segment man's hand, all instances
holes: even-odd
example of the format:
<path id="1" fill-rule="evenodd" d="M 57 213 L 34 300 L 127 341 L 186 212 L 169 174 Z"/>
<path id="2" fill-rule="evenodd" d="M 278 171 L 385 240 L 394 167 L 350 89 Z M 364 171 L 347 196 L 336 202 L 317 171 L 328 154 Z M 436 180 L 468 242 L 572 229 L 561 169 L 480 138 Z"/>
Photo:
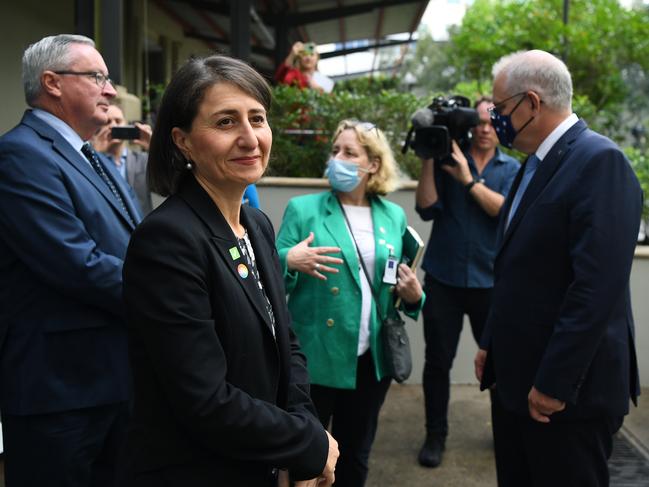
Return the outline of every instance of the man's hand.
<path id="1" fill-rule="evenodd" d="M 326 255 L 324 254 L 340 253 L 340 248 L 336 247 L 309 247 L 314 239 L 314 235 L 311 231 L 308 237 L 291 248 L 286 255 L 288 269 L 307 274 L 322 280 L 328 279 L 320 272 L 339 273 L 338 269 L 324 264 L 342 264 L 343 260 L 339 258 Z"/>
<path id="2" fill-rule="evenodd" d="M 455 179 L 464 186 L 470 183 L 474 179 L 469 168 L 468 162 L 466 158 L 455 140 L 452 140 L 452 151 L 451 155 L 456 164 L 452 166 L 447 164 L 442 165 L 441 168 L 448 173 Z"/>
<path id="3" fill-rule="evenodd" d="M 106 125 L 97 131 L 97 133 L 91 138 L 91 143 L 95 151 L 100 152 L 107 152 L 111 144 L 112 140 L 110 136 L 111 132 L 111 126 Z"/>
<path id="4" fill-rule="evenodd" d="M 528 407 L 530 415 L 536 421 L 543 423 L 550 423 L 550 418 L 549 416 L 556 412 L 564 410 L 566 406 L 564 402 L 546 395 L 539 391 L 533 386 L 528 396 Z"/>
<path id="5" fill-rule="evenodd" d="M 479 383 L 481 384 L 485 365 L 487 357 L 487 351 L 483 349 L 478 349 L 478 350 L 474 359 L 474 363 L 475 375 Z"/>
<path id="6" fill-rule="evenodd" d="M 140 133 L 140 137 L 138 139 L 134 139 L 133 143 L 143 148 L 143 150 L 148 152 L 150 144 L 152 133 L 152 128 L 148 125 L 135 122 L 135 126 L 139 129 Z"/>

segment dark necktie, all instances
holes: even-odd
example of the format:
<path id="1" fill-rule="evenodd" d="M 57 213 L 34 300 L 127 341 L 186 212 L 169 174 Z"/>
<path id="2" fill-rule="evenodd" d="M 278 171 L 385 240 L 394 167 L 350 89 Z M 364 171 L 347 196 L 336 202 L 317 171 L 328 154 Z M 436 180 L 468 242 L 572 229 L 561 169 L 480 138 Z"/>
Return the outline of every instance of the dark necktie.
<path id="1" fill-rule="evenodd" d="M 525 163 L 524 173 L 510 208 L 505 228 L 508 227 L 513 217 L 528 186 L 538 167 L 540 160 L 535 154 L 530 155 Z"/>
<path id="2" fill-rule="evenodd" d="M 118 202 L 130 222 L 135 226 L 135 224 L 124 202 L 122 197 L 114 183 L 106 173 L 96 153 L 89 143 L 85 142 L 81 149 L 82 153 L 86 156 L 92 167 L 108 187 Z"/>

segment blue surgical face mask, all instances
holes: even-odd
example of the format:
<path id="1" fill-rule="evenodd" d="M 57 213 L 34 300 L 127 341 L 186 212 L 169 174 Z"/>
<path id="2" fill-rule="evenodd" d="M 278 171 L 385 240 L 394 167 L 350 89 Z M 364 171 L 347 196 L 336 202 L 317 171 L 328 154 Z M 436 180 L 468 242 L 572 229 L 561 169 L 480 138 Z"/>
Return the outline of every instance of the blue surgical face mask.
<path id="1" fill-rule="evenodd" d="M 514 127 L 512 121 L 511 116 L 521 104 L 526 97 L 525 96 L 517 103 L 508 115 L 502 115 L 494 106 L 490 111 L 491 122 L 496 132 L 500 144 L 511 149 L 514 141 L 517 136 L 534 118 L 533 116 L 517 131 Z M 520 93 L 516 96 L 526 93 Z"/>
<path id="2" fill-rule="evenodd" d="M 361 179 L 359 175 L 359 171 L 370 172 L 365 169 L 360 167 L 356 164 L 333 158 L 327 162 L 327 168 L 324 175 L 328 178 L 332 188 L 337 191 L 342 192 L 352 192 L 360 183 Z"/>

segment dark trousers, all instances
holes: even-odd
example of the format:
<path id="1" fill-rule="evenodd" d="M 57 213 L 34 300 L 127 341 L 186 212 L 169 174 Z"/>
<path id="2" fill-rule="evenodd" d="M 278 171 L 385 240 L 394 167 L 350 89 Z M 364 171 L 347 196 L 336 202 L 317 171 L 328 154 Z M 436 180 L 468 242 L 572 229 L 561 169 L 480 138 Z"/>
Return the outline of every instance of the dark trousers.
<path id="1" fill-rule="evenodd" d="M 331 434 L 337 440 L 340 453 L 335 472 L 335 487 L 363 487 L 367 478 L 370 450 L 376 434 L 379 413 L 392 379 L 387 378 L 377 381 L 371 354 L 369 350 L 358 358 L 356 389 L 341 389 L 315 385 L 311 385 L 311 396 L 323 425 L 327 429 L 331 420 Z"/>
<path id="2" fill-rule="evenodd" d="M 448 433 L 448 407 L 450 391 L 450 372 L 456 353 L 465 314 L 469 316 L 472 332 L 476 342 L 479 342 L 488 314 L 491 300 L 492 288 L 463 288 L 444 285 L 426 274 L 424 287 L 426 294 L 426 300 L 423 310 L 424 321 L 425 359 L 423 374 L 423 385 L 425 404 L 427 434 L 446 437 Z"/>
<path id="3" fill-rule="evenodd" d="M 5 482 L 7 487 L 114 487 L 116 467 L 124 442 L 129 416 L 128 402 L 109 405 L 48 414 L 23 416 L 6 414 L 2 415 L 2 426 L 5 451 Z"/>
<path id="4" fill-rule="evenodd" d="M 608 460 L 612 452 L 613 435 L 622 425 L 623 417 L 603 417 L 578 421 L 551 421 L 546 424 L 535 421 L 528 416 L 524 417 L 504 409 L 500 403 L 497 392 L 492 397 L 494 414 L 498 415 L 494 426 L 494 440 L 498 483 L 499 487 L 609 487 Z"/>

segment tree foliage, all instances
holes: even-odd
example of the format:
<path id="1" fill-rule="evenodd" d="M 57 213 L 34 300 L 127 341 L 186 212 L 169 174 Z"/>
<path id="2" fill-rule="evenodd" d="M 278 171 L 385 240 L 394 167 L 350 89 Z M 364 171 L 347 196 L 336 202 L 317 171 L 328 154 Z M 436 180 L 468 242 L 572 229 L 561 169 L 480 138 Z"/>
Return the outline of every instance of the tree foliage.
<path id="1" fill-rule="evenodd" d="M 589 125 L 625 146 L 634 143 L 630 128 L 646 126 L 649 107 L 649 7 L 630 10 L 621 7 L 617 0 L 571 0 L 568 25 L 563 22 L 563 0 L 475 0 L 467 11 L 461 25 L 450 28 L 450 39 L 445 42 L 434 41 L 425 28 L 420 29 L 416 49 L 405 59 L 403 72 L 411 73 L 417 81 L 415 94 L 400 92 L 399 80 L 393 77 L 363 78 L 338 83 L 332 95 L 280 86 L 274 89 L 275 102 L 270 117 L 274 132 L 273 158 L 268 175 L 321 177 L 330 144 L 329 137 L 341 119 L 354 118 L 373 122 L 387 133 L 403 172 L 413 177 L 418 175 L 419 161 L 410 153 L 403 157 L 399 150 L 411 116 L 416 109 L 429 104 L 433 96 L 459 94 L 475 99 L 491 92 L 491 66 L 502 56 L 518 50 L 542 49 L 563 57 L 571 71 L 574 84 L 573 108 Z M 640 177 L 649 178 L 649 171 L 640 168 L 646 165 L 646 141 L 628 153 Z M 296 135 L 296 129 L 308 132 Z"/>
<path id="2" fill-rule="evenodd" d="M 391 144 L 396 159 L 404 175 L 417 177 L 420 164 L 417 158 L 410 152 L 405 155 L 401 154 L 400 148 L 408 129 L 411 114 L 424 103 L 413 94 L 400 92 L 394 89 L 379 89 L 384 84 L 391 84 L 386 80 L 373 83 L 366 80 L 349 84 L 352 91 L 340 88 L 329 94 L 282 85 L 273 88 L 273 103 L 269 118 L 273 133 L 273 157 L 270 163 L 267 176 L 322 177 L 331 144 L 330 137 L 341 120 L 354 119 L 371 122 L 384 131 Z"/>
<path id="3" fill-rule="evenodd" d="M 460 80 L 456 67 L 448 59 L 449 49 L 446 42 L 435 41 L 424 26 L 418 30 L 418 39 L 414 53 L 405 59 L 403 71 L 413 76 L 416 80 L 417 92 L 428 95 L 441 92 L 445 93 L 450 91 Z"/>
<path id="4" fill-rule="evenodd" d="M 451 29 L 447 57 L 463 80 L 474 80 L 480 83 L 488 83 L 491 78 L 491 65 L 502 56 L 518 50 L 543 49 L 561 57 L 566 61 L 572 74 L 576 93 L 586 95 L 596 108 L 601 109 L 622 102 L 630 92 L 623 76 L 630 66 L 639 66 L 644 72 L 649 71 L 649 24 L 646 10 L 626 10 L 615 0 L 571 0 L 568 25 L 563 24 L 563 0 L 539 0 L 531 1 L 509 0 L 476 0 L 466 13 L 461 26 Z"/>

